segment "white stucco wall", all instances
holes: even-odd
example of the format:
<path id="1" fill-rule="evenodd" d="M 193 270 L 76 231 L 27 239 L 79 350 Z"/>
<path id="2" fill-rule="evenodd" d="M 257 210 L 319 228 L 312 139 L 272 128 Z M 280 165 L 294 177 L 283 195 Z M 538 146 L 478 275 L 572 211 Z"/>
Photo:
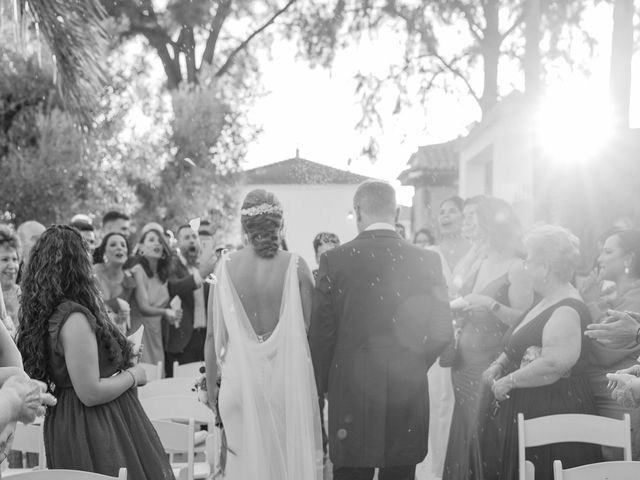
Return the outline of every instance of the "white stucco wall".
<path id="1" fill-rule="evenodd" d="M 317 267 L 312 245 L 313 239 L 318 232 L 325 231 L 332 232 L 338 235 L 343 244 L 357 236 L 355 218 L 349 218 L 349 213 L 353 211 L 352 202 L 357 185 L 323 184 L 325 185 L 245 185 L 240 188 L 240 204 L 246 193 L 254 189 L 260 188 L 273 192 L 283 205 L 285 224 L 285 237 L 290 251 L 298 253 L 305 259 L 312 270 Z M 240 226 L 236 234 L 240 238 Z"/>
<path id="2" fill-rule="evenodd" d="M 534 144 L 530 129 L 516 119 L 512 118 L 507 121 L 501 121 L 489 127 L 480 134 L 468 141 L 462 146 L 460 154 L 460 194 L 464 198 L 480 194 L 489 194 L 504 199 L 512 204 L 520 216 L 525 225 L 531 224 L 533 216 L 533 206 L 532 195 Z M 492 192 L 486 191 L 485 178 L 486 161 L 492 161 Z"/>

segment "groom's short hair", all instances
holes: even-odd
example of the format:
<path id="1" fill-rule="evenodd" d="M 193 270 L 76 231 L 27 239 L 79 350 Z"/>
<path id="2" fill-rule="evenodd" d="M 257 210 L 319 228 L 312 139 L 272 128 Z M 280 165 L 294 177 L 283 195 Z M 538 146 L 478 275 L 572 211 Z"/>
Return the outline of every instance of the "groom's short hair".
<path id="1" fill-rule="evenodd" d="M 367 180 L 358 186 L 353 201 L 354 207 L 359 207 L 363 213 L 371 215 L 388 215 L 395 216 L 397 207 L 395 190 L 389 183 L 377 180 Z"/>

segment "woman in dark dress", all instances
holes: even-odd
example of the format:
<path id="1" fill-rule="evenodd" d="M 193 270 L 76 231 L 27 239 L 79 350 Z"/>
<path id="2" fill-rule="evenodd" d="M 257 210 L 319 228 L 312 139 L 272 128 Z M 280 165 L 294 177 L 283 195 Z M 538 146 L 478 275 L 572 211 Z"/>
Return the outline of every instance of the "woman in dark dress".
<path id="1" fill-rule="evenodd" d="M 447 360 L 446 356 L 441 357 L 441 366 L 452 366 L 452 380 L 455 402 L 443 474 L 443 480 L 461 480 L 481 478 L 482 470 L 481 442 L 487 420 L 487 408 L 492 396 L 482 388 L 482 373 L 499 354 L 504 333 L 532 304 L 533 292 L 524 270 L 520 250 L 520 223 L 508 203 L 496 198 L 483 197 L 467 201 L 464 210 L 463 231 L 475 242 L 472 250 L 454 272 L 454 282 L 459 281 L 462 299 L 452 301 L 452 306 L 462 303 L 462 308 L 456 310 L 456 347 Z"/>
<path id="2" fill-rule="evenodd" d="M 485 470 L 485 479 L 518 479 L 518 437 L 516 415 L 521 412 L 528 419 L 549 415 L 570 413 L 597 414 L 586 373 L 589 343 L 583 333 L 590 320 L 590 315 L 578 292 L 570 283 L 579 260 L 578 239 L 562 227 L 546 225 L 532 230 L 525 239 L 527 253 L 526 270 L 537 293 L 542 297 L 505 336 L 504 351 L 483 375 L 486 384 L 493 392 L 495 399 L 491 409 L 496 413 L 495 422 L 487 428 L 499 433 L 497 458 L 501 460 L 497 467 Z M 562 443 L 526 449 L 526 458 L 535 465 L 535 478 L 540 480 L 553 478 L 553 460 L 561 460 L 565 469 L 602 460 L 600 446 L 580 443 Z"/>
<path id="3" fill-rule="evenodd" d="M 46 382 L 59 403 L 47 411 L 43 425 L 48 468 L 84 470 L 115 476 L 121 467 L 127 468 L 129 480 L 152 480 L 175 479 L 157 434 L 137 399 L 135 387 L 147 383 L 143 368 L 132 364 L 134 357 L 131 345 L 108 319 L 93 276 L 91 261 L 81 236 L 75 229 L 67 226 L 52 226 L 43 234 L 34 247 L 22 282 L 23 290 L 17 344 L 23 358 L 25 372 L 31 377 Z"/>

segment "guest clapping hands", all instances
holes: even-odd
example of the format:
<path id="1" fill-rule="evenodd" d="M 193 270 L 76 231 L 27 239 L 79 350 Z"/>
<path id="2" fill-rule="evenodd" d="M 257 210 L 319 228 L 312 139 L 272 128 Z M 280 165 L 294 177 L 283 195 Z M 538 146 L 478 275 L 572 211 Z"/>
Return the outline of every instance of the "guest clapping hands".
<path id="1" fill-rule="evenodd" d="M 608 310 L 605 318 L 599 323 L 595 323 L 588 325 L 585 335 L 605 345 L 627 345 L 632 342 L 636 344 L 640 344 L 640 314 L 632 312 L 625 312 L 614 310 Z"/>
<path id="2" fill-rule="evenodd" d="M 611 397 L 624 407 L 628 409 L 636 409 L 640 404 L 640 375 L 640 365 L 636 364 L 629 368 L 617 371 L 614 373 L 608 373 L 606 376 L 609 381 L 608 386 L 611 391 Z"/>
<path id="3" fill-rule="evenodd" d="M 590 357 L 589 380 L 599 414 L 611 418 L 622 418 L 623 413 L 629 413 L 631 417 L 632 445 L 632 459 L 640 460 L 640 410 L 625 407 L 629 402 L 617 402 L 612 399 L 606 374 L 613 371 L 622 371 L 635 365 L 640 352 L 640 317 L 630 312 L 640 312 L 640 230 L 626 230 L 613 233 L 606 238 L 598 258 L 599 272 L 598 278 L 587 281 L 581 292 L 587 303 L 594 320 L 587 328 L 585 335 L 592 339 L 590 346 L 591 353 Z M 603 453 L 606 461 L 622 460 L 621 452 L 617 449 L 603 446 Z M 599 282 L 609 281 L 615 286 L 613 296 L 603 293 Z"/>
<path id="4" fill-rule="evenodd" d="M 0 410 L 2 417 L 0 421 L 0 430 L 6 426 L 6 422 L 12 422 L 19 421 L 23 423 L 31 423 L 38 417 L 44 417 L 46 406 L 56 406 L 57 399 L 47 392 L 46 384 L 39 381 L 30 379 L 24 374 L 11 376 L 2 386 L 0 390 Z"/>

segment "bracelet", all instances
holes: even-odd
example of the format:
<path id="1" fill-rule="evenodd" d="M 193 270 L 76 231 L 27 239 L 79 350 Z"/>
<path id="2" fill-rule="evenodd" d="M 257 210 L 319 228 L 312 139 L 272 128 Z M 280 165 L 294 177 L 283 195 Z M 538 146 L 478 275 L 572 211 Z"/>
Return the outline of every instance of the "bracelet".
<path id="1" fill-rule="evenodd" d="M 131 377 L 133 381 L 133 383 L 131 387 L 128 388 L 133 388 L 137 386 L 137 381 L 135 377 L 132 372 L 128 370 L 124 370 L 124 372 L 129 374 Z"/>
<path id="2" fill-rule="evenodd" d="M 512 386 L 512 388 L 516 388 L 516 382 L 513 373 L 511 373 L 508 375 L 508 379 Z"/>
<path id="3" fill-rule="evenodd" d="M 640 344 L 640 327 L 639 327 L 636 332 L 635 340 L 636 344 Z"/>

